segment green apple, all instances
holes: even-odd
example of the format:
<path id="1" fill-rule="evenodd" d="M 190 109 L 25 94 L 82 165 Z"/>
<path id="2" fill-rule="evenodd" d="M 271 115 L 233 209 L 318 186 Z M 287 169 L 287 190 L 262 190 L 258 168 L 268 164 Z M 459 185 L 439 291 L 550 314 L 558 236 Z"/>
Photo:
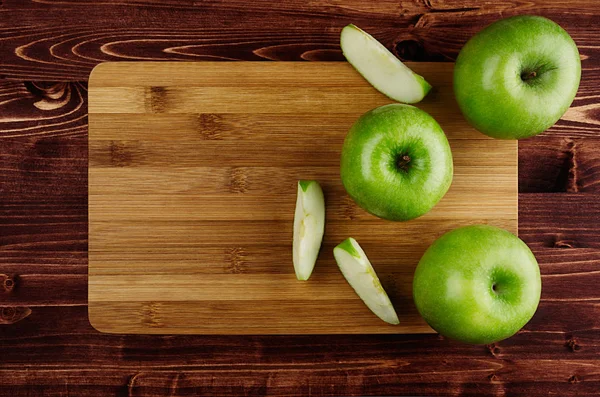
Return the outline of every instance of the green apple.
<path id="1" fill-rule="evenodd" d="M 318 182 L 314 181 L 298 181 L 297 197 L 294 221 L 293 240 L 293 262 L 296 275 L 298 280 L 308 280 L 314 268 L 319 252 L 323 238 L 325 221 L 325 204 L 323 192 Z"/>
<path id="2" fill-rule="evenodd" d="M 359 205 L 370 213 L 385 219 L 402 221 L 415 218 L 428 212 L 445 194 L 451 185 L 453 173 L 452 155 L 447 138 L 437 122 L 427 113 L 411 105 L 397 104 L 390 104 L 371 110 L 360 117 L 351 128 L 345 139 L 341 157 L 341 178 L 344 186 L 348 193 Z"/>
<path id="3" fill-rule="evenodd" d="M 416 103 L 422 100 L 431 89 L 431 85 L 421 76 L 415 73 L 397 58 L 384 46 L 370 35 L 354 25 L 350 24 L 342 29 L 340 42 L 343 54 L 351 65 L 377 90 L 394 100 L 406 103 Z"/>
<path id="4" fill-rule="evenodd" d="M 578 89 L 581 72 L 580 58 L 576 45 L 567 32 L 551 20 L 542 17 L 523 15 L 500 20 L 490 25 L 470 39 L 460 52 L 454 68 L 454 89 L 457 101 L 466 119 L 478 130 L 491 137 L 503 139 L 519 139 L 537 135 L 556 123 L 572 103 Z"/>
<path id="5" fill-rule="evenodd" d="M 386 322 L 395 325 L 399 324 L 399 320 L 392 304 L 390 300 L 366 255 L 356 240 L 352 238 L 348 238 L 334 248 L 334 256 L 341 271 L 348 282 L 369 309 L 381 319 Z"/>
<path id="6" fill-rule="evenodd" d="M 422 257 L 416 269 L 413 282 L 413 296 L 417 309 L 430 326 L 441 334 L 460 341 L 476 344 L 489 344 L 512 336 L 528 322 L 536 311 L 540 299 L 541 287 L 540 269 L 534 256 L 525 243 L 506 230 L 486 225 L 474 225 L 456 229 L 445 234 L 433 243 Z"/>

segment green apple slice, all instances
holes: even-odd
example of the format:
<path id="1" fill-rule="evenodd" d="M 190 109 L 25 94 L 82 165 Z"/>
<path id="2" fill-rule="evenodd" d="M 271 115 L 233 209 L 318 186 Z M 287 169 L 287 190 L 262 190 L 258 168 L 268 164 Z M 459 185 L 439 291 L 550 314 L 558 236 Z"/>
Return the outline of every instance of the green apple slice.
<path id="1" fill-rule="evenodd" d="M 334 256 L 341 271 L 348 282 L 370 310 L 385 322 L 395 325 L 399 324 L 399 320 L 391 302 L 372 266 L 365 253 L 354 238 L 349 238 L 344 241 L 334 248 Z"/>
<path id="2" fill-rule="evenodd" d="M 425 97 L 432 87 L 423 77 L 415 73 L 405 65 L 384 46 L 370 35 L 354 25 L 350 24 L 342 29 L 341 36 L 341 47 L 344 55 L 348 61 L 374 88 L 394 100 L 410 104 L 419 102 Z"/>
<path id="3" fill-rule="evenodd" d="M 296 275 L 298 280 L 308 280 L 314 268 L 321 245 L 324 232 L 325 218 L 325 204 L 323 192 L 318 182 L 314 181 L 299 181 L 294 222 L 293 245 L 293 261 Z"/>

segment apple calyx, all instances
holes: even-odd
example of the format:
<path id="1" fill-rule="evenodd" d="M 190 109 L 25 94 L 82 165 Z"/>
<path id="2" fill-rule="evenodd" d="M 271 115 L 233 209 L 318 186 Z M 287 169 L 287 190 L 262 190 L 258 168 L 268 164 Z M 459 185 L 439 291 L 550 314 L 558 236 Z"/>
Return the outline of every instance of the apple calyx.
<path id="1" fill-rule="evenodd" d="M 400 156 L 399 156 L 396 162 L 396 165 L 398 169 L 403 171 L 407 173 L 410 167 L 411 158 L 408 154 L 404 154 Z"/>
<path id="2" fill-rule="evenodd" d="M 535 70 L 534 71 L 530 71 L 522 73 L 521 75 L 521 79 L 524 81 L 530 80 L 538 76 Z"/>

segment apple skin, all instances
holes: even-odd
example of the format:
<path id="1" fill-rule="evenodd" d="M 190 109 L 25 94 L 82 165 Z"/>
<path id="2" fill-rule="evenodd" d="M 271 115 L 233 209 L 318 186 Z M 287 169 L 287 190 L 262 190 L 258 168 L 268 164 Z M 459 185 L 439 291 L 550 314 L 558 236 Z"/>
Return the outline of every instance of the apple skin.
<path id="1" fill-rule="evenodd" d="M 537 308 L 541 292 L 541 280 L 539 267 L 533 254 L 524 242 L 506 230 L 486 225 L 474 225 L 456 229 L 445 234 L 433 243 L 422 257 L 415 272 L 413 283 L 413 297 L 417 308 L 421 315 L 434 330 L 447 337 L 471 344 L 489 344 L 512 336 L 530 320 Z"/>
<path id="2" fill-rule="evenodd" d="M 454 70 L 454 90 L 457 102 L 465 118 L 477 129 L 488 136 L 501 139 L 519 139 L 534 136 L 546 130 L 558 121 L 571 105 L 579 86 L 581 71 L 580 57 L 576 45 L 567 32 L 551 20 L 537 16 L 521 15 L 500 20 L 490 25 L 471 38 L 459 53 Z"/>
<path id="3" fill-rule="evenodd" d="M 371 311 L 381 319 L 386 322 L 393 325 L 399 324 L 399 320 L 394 308 L 376 273 L 367 256 L 356 240 L 352 238 L 348 238 L 334 248 L 334 257 L 340 270 L 350 285 Z"/>
<path id="4" fill-rule="evenodd" d="M 346 190 L 356 203 L 370 213 L 387 220 L 404 221 L 418 217 L 428 212 L 445 194 L 451 185 L 453 174 L 452 156 L 448 140 L 438 123 L 427 113 L 411 105 L 399 104 L 390 104 L 371 110 L 360 117 L 351 128 L 344 142 L 341 158 L 341 179 Z"/>
<path id="5" fill-rule="evenodd" d="M 343 54 L 348 61 L 374 88 L 395 101 L 407 103 L 416 103 L 422 100 L 428 93 L 432 87 L 423 77 L 415 73 L 391 53 L 388 49 L 369 34 L 351 23 L 343 28 L 340 37 L 340 43 Z"/>

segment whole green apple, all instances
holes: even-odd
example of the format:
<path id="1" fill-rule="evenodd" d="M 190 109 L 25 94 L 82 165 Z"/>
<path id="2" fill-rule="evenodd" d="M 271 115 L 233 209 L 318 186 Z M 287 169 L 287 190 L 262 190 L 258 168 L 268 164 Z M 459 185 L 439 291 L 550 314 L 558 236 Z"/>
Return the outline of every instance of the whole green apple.
<path id="1" fill-rule="evenodd" d="M 409 220 L 425 214 L 443 197 L 451 185 L 453 173 L 452 155 L 447 138 L 437 122 L 427 113 L 413 106 L 401 104 L 390 104 L 371 110 L 360 117 L 351 128 L 344 142 L 341 158 L 341 178 L 347 192 L 362 208 L 379 217 L 391 220 Z"/>
<path id="2" fill-rule="evenodd" d="M 578 89 L 581 72 L 580 58 L 577 47 L 567 32 L 551 20 L 542 17 L 525 15 L 507 18 L 493 23 L 471 38 L 459 53 L 454 70 L 454 89 L 457 101 L 464 116 L 476 129 L 489 136 L 502 139 L 519 139 L 537 135 L 555 124 L 571 105 Z"/>
<path id="3" fill-rule="evenodd" d="M 413 296 L 417 309 L 430 326 L 441 334 L 460 341 L 476 344 L 487 344 L 510 337 L 523 327 L 535 313 L 540 299 L 541 287 L 540 271 L 536 259 L 525 243 L 506 230 L 486 225 L 474 225 L 456 229 L 445 234 L 433 243 L 422 257 L 415 272 L 413 283 Z"/>

